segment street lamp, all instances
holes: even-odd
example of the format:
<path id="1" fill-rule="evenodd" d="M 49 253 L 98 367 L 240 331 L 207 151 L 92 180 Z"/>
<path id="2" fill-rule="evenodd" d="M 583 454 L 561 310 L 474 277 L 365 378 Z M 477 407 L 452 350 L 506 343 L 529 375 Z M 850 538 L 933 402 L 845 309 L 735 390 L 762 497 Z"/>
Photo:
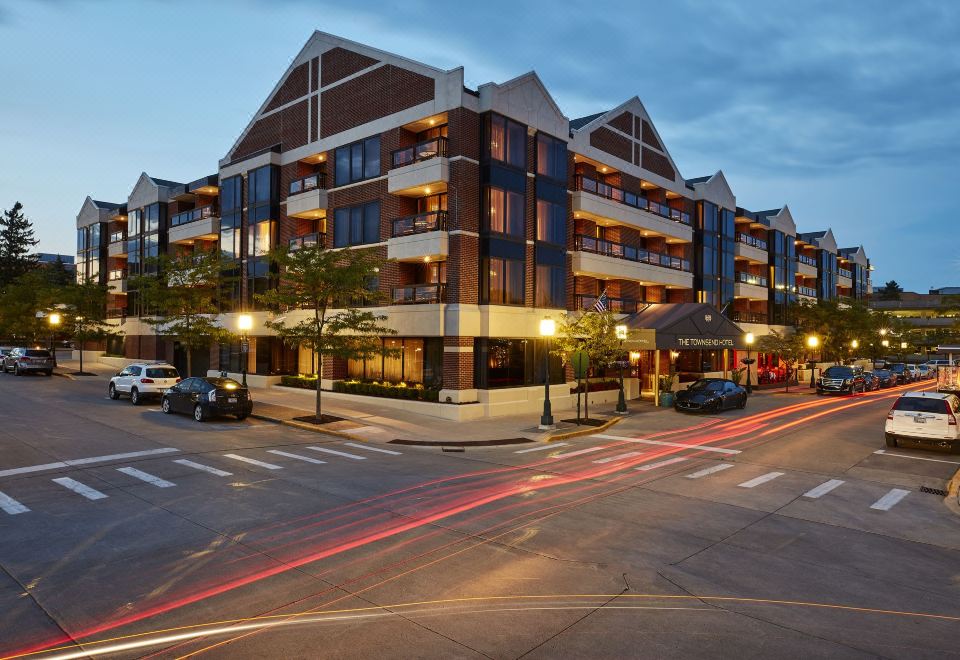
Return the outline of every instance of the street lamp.
<path id="1" fill-rule="evenodd" d="M 251 315 L 243 313 L 239 315 L 237 319 L 237 327 L 241 334 L 242 386 L 247 387 L 247 377 L 248 359 L 249 345 L 248 334 L 253 326 L 253 319 Z"/>
<path id="2" fill-rule="evenodd" d="M 752 390 L 751 373 L 750 368 L 754 361 L 750 356 L 751 347 L 755 340 L 755 336 L 751 331 L 745 334 L 745 342 L 747 346 L 747 357 L 740 361 L 747 366 L 746 367 L 747 373 L 746 388 L 748 394 L 752 394 Z"/>
<path id="3" fill-rule="evenodd" d="M 624 391 L 623 368 L 623 361 L 622 357 L 623 343 L 627 336 L 628 331 L 627 326 L 622 324 L 615 327 L 616 336 L 619 341 L 620 348 L 619 371 L 619 390 L 618 401 L 615 410 L 618 414 L 626 414 L 627 410 Z"/>
<path id="4" fill-rule="evenodd" d="M 48 315 L 48 322 L 51 328 L 50 341 L 50 351 L 54 362 L 54 366 L 56 366 L 56 353 L 54 345 L 54 336 L 57 328 L 61 322 L 61 317 L 59 313 L 53 312 Z"/>
<path id="5" fill-rule="evenodd" d="M 807 347 L 812 350 L 817 348 L 819 345 L 819 338 L 815 335 L 809 335 L 806 340 Z M 811 359 L 810 363 L 811 367 L 810 388 L 815 388 L 815 363 Z"/>
<path id="6" fill-rule="evenodd" d="M 554 320 L 549 318 L 545 318 L 540 321 L 539 332 L 541 336 L 545 339 L 544 363 L 545 367 L 545 394 L 543 410 L 539 427 L 540 430 L 551 430 L 555 428 L 549 395 L 550 395 L 549 355 L 550 343 L 550 338 L 555 334 L 556 324 Z"/>

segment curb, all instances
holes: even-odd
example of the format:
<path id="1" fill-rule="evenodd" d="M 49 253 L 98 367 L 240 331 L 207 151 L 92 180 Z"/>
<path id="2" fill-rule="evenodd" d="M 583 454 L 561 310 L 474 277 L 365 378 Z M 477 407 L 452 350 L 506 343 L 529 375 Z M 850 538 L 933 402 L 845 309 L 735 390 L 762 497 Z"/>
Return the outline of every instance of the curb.
<path id="1" fill-rule="evenodd" d="M 944 499 L 945 505 L 955 514 L 960 515 L 960 468 L 948 482 L 947 487 L 948 494 Z"/>
<path id="2" fill-rule="evenodd" d="M 323 429 L 313 425 L 300 422 L 293 420 L 287 420 L 265 415 L 254 413 L 249 416 L 255 419 L 271 422 L 290 427 L 313 432 L 321 434 L 334 436 L 351 440 L 359 440 L 356 436 L 351 435 L 344 432 L 331 429 Z"/>
<path id="3" fill-rule="evenodd" d="M 71 374 L 65 373 L 63 372 L 53 371 L 51 375 L 63 378 L 73 381 L 77 381 L 77 378 Z"/>
<path id="4" fill-rule="evenodd" d="M 626 418 L 628 416 L 618 416 L 610 419 L 602 425 L 579 430 L 571 431 L 550 436 L 544 442 L 550 442 L 586 435 L 591 435 L 606 430 Z"/>

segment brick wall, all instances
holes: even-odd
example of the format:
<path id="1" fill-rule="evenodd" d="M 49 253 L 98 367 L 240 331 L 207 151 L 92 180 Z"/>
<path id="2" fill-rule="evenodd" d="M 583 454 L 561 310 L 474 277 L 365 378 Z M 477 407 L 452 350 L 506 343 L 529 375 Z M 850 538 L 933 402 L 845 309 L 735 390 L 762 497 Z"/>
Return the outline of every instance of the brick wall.
<path id="1" fill-rule="evenodd" d="M 378 63 L 377 60 L 362 54 L 339 47 L 336 47 L 322 54 L 321 65 L 321 84 L 325 87 L 352 74 Z"/>
<path id="2" fill-rule="evenodd" d="M 443 354 L 443 388 L 457 390 L 472 389 L 474 385 L 473 377 L 474 369 L 474 355 L 473 351 L 459 352 L 449 352 L 445 350 Z M 472 349 L 475 338 L 467 337 L 445 336 L 443 339 L 444 347 L 468 347 Z"/>
<path id="3" fill-rule="evenodd" d="M 676 175 L 666 156 L 658 153 L 646 147 L 642 148 L 641 166 L 647 170 L 670 180 L 675 180 Z"/>
<path id="4" fill-rule="evenodd" d="M 625 111 L 612 120 L 608 122 L 608 125 L 628 135 L 632 135 L 632 131 L 634 116 L 629 111 Z"/>
<path id="5" fill-rule="evenodd" d="M 270 111 L 308 94 L 309 63 L 305 62 L 291 70 L 285 81 L 281 85 L 266 106 L 265 111 Z"/>
<path id="6" fill-rule="evenodd" d="M 633 153 L 633 144 L 631 140 L 604 127 L 601 127 L 591 132 L 590 137 L 590 145 L 609 154 L 619 158 L 630 163 Z"/>
<path id="7" fill-rule="evenodd" d="M 644 143 L 653 147 L 659 151 L 663 151 L 663 147 L 658 140 L 651 125 L 646 120 L 642 120 L 642 133 L 638 131 L 635 136 L 640 137 L 642 134 L 642 140 Z"/>
<path id="8" fill-rule="evenodd" d="M 334 87 L 322 93 L 320 113 L 320 137 L 327 137 L 434 99 L 435 79 L 392 65 L 385 65 Z"/>

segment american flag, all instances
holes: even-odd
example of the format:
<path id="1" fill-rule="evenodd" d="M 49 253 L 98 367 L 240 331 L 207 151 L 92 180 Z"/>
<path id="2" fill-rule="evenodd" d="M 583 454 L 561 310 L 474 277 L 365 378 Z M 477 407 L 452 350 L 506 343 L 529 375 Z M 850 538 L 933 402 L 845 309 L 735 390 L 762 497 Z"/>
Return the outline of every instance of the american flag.
<path id="1" fill-rule="evenodd" d="M 608 297 L 605 288 L 602 293 L 598 297 L 594 304 L 592 310 L 598 313 L 601 313 L 607 310 Z"/>

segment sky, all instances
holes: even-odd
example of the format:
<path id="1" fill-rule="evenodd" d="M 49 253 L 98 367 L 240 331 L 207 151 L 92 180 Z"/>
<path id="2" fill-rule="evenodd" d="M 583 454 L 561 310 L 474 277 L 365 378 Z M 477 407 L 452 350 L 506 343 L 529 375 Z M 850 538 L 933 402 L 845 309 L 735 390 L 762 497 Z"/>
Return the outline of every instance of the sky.
<path id="1" fill-rule="evenodd" d="M 124 201 L 142 171 L 161 178 L 187 182 L 216 171 L 218 164 L 315 28 L 442 68 L 464 67 L 467 86 L 504 81 L 534 68 L 570 119 L 606 110 L 636 95 L 642 100 L 682 175 L 689 179 L 723 170 L 740 206 L 756 211 L 788 205 L 801 232 L 832 228 L 841 248 L 863 244 L 875 268 L 875 287 L 893 278 L 910 291 L 960 284 L 960 261 L 954 205 L 960 145 L 960 4 L 951 0 L 895 2 L 741 0 L 736 2 L 609 0 L 601 4 L 546 1 L 429 2 L 409 0 L 375 3 L 311 0 L 243 0 L 215 2 L 168 0 L 0 0 L 0 210 L 21 201 L 35 226 L 41 252 L 75 253 L 75 218 L 87 194 L 106 201 Z"/>

